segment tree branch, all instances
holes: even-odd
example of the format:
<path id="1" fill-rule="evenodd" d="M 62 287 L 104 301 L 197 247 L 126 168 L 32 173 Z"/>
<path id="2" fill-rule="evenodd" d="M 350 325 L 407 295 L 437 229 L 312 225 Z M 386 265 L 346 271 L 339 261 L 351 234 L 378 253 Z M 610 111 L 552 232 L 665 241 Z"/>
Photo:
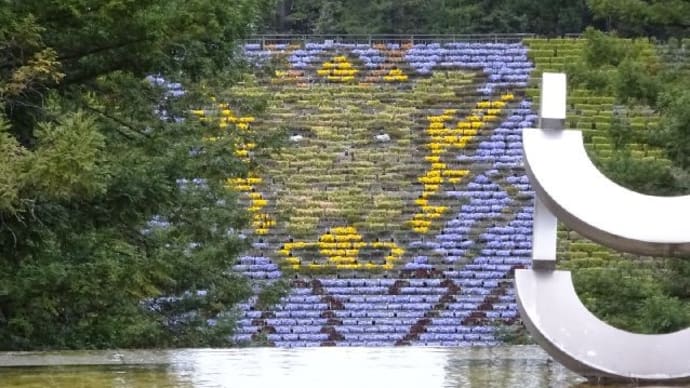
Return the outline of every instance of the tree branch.
<path id="1" fill-rule="evenodd" d="M 119 61 L 114 61 L 110 62 L 107 66 L 101 68 L 93 69 L 88 70 L 80 74 L 69 75 L 64 78 L 61 83 L 62 86 L 66 86 L 80 83 L 97 78 L 100 76 L 108 74 L 121 69 L 125 67 L 130 61 L 120 59 Z"/>
<path id="2" fill-rule="evenodd" d="M 110 45 L 92 48 L 88 50 L 80 52 L 76 52 L 71 54 L 58 57 L 58 61 L 62 62 L 67 60 L 80 59 L 87 56 L 97 54 L 106 51 L 114 50 L 126 47 L 132 45 L 149 41 L 153 40 L 149 38 L 142 38 L 140 39 L 130 40 L 113 44 Z"/>
<path id="3" fill-rule="evenodd" d="M 110 120 L 115 122 L 120 125 L 141 136 L 149 138 L 152 136 L 136 128 L 131 124 L 119 118 L 109 114 L 106 112 L 96 108 L 91 107 L 87 104 L 83 104 L 83 107 L 89 111 L 96 113 Z M 134 138 L 132 135 L 125 132 L 118 128 L 116 129 L 119 133 L 128 139 L 133 140 Z"/>

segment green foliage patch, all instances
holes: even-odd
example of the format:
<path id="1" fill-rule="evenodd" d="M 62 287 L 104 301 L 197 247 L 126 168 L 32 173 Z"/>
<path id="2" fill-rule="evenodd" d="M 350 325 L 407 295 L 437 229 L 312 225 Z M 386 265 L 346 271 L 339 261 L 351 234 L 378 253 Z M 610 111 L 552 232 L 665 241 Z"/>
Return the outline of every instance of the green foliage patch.
<path id="1" fill-rule="evenodd" d="M 251 23 L 261 11 L 259 2 L 183 1 L 76 0 L 4 2 L 0 10 L 0 252 L 0 350 L 31 349 L 202 346 L 227 346 L 235 317 L 225 312 L 252 293 L 246 278 L 226 271 L 246 245 L 237 232 L 247 224 L 247 217 L 237 203 L 236 195 L 222 187 L 226 177 L 246 174 L 246 166 L 227 151 L 227 143 L 206 144 L 201 137 L 208 130 L 195 121 L 182 121 L 190 107 L 205 104 L 218 86 L 238 81 L 239 61 L 227 58 L 238 39 L 249 32 Z M 178 98 L 169 97 L 166 90 L 143 79 L 147 74 L 160 74 L 172 81 L 183 81 L 187 94 Z M 261 109 L 260 101 L 250 100 L 243 109 Z"/>

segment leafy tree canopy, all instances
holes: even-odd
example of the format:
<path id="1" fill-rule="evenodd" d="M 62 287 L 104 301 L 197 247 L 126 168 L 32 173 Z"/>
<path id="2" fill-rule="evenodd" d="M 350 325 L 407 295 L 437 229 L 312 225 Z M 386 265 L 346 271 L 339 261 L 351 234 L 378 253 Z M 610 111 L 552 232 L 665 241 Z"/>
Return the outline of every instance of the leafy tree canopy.
<path id="1" fill-rule="evenodd" d="M 217 143 L 203 142 L 201 124 L 185 118 L 189 107 L 207 104 L 219 85 L 238 79 L 233 48 L 238 39 L 250 32 L 253 24 L 268 3 L 246 0 L 230 2 L 214 0 L 8 0 L 0 8 L 0 223 L 0 349 L 214 345 L 224 343 L 231 317 L 219 313 L 250 293 L 246 281 L 225 271 L 245 243 L 235 231 L 243 226 L 247 218 L 235 205 L 236 197 L 222 186 L 225 177 L 245 174 L 246 166 L 229 151 L 240 139 L 232 130 Z M 143 79 L 150 73 L 185 83 L 186 95 L 172 97 L 167 89 Z M 175 296 L 181 300 L 174 304 L 163 296 Z M 215 317 L 215 327 L 206 323 Z"/>
<path id="2" fill-rule="evenodd" d="M 367 1 L 357 0 L 320 0 L 316 1 L 302 0 L 278 0 L 273 12 L 265 19 L 266 23 L 262 27 L 262 32 L 336 34 L 464 34 L 487 33 L 521 33 L 530 32 L 548 35 L 557 35 L 580 32 L 589 21 L 589 14 L 584 0 L 571 1 L 557 0 L 538 1 L 526 0 L 501 1 L 491 0 L 474 1 L 464 0 L 402 0 L 398 1 L 384 0 Z"/>
<path id="3" fill-rule="evenodd" d="M 606 22 L 607 29 L 613 29 L 627 36 L 654 36 L 664 39 L 670 37 L 687 37 L 690 32 L 690 3 L 684 0 L 587 0 L 588 5 L 594 17 Z"/>

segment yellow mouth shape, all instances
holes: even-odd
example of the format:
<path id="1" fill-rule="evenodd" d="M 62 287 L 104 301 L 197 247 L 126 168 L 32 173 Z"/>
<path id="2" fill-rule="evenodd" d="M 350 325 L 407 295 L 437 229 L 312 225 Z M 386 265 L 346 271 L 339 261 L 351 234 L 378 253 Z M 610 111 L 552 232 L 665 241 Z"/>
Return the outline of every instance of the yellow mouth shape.
<path id="1" fill-rule="evenodd" d="M 405 251 L 394 242 L 365 242 L 360 234 L 351 226 L 333 228 L 320 236 L 318 242 L 305 242 L 301 241 L 285 243 L 278 252 L 283 258 L 283 263 L 293 269 L 308 268 L 306 269 L 329 268 L 344 270 L 369 269 L 379 269 L 390 270 L 401 258 Z M 384 258 L 383 263 L 375 263 L 371 261 L 363 263 L 359 261 L 360 250 L 364 248 L 370 248 L 378 250 L 388 250 L 388 254 Z M 304 263 L 302 258 L 295 253 L 307 249 L 318 249 L 321 256 L 326 258 L 326 262 L 316 262 Z"/>

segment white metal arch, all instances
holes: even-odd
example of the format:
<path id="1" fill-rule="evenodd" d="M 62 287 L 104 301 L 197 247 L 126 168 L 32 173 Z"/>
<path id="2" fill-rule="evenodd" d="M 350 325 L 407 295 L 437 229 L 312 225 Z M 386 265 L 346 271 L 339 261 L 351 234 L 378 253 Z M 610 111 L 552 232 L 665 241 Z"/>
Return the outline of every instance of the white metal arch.
<path id="1" fill-rule="evenodd" d="M 627 332 L 613 327 L 598 319 L 582 304 L 575 291 L 569 271 L 551 271 L 517 270 L 515 275 L 516 291 L 518 295 L 518 308 L 526 326 L 537 342 L 556 360 L 577 373 L 590 378 L 601 378 L 634 382 L 679 382 L 690 381 L 690 329 L 662 335 L 647 335 Z"/>
<path id="2" fill-rule="evenodd" d="M 641 194 L 627 189 L 610 180 L 600 172 L 590 159 L 584 147 L 582 132 L 578 130 L 558 130 L 524 129 L 523 134 L 523 145 L 525 164 L 531 183 L 539 198 L 554 215 L 568 226 L 592 240 L 621 251 L 650 255 L 665 255 L 690 254 L 690 196 L 660 197 Z"/>
<path id="3" fill-rule="evenodd" d="M 564 130 L 566 85 L 565 75 L 544 73 L 543 78 L 541 103 L 541 126 L 547 128 L 522 130 L 525 165 L 536 193 L 534 219 L 532 269 L 516 270 L 515 281 L 520 316 L 535 340 L 555 359 L 574 371 L 586 377 L 633 382 L 690 382 L 690 329 L 662 335 L 648 335 L 626 332 L 604 323 L 587 310 L 576 294 L 569 271 L 556 271 L 557 220 L 561 220 L 572 229 L 592 240 L 622 251 L 653 255 L 690 254 L 690 196 L 674 197 L 657 197 L 640 194 L 624 188 L 607 179 L 593 164 L 586 153 L 580 131 Z"/>

